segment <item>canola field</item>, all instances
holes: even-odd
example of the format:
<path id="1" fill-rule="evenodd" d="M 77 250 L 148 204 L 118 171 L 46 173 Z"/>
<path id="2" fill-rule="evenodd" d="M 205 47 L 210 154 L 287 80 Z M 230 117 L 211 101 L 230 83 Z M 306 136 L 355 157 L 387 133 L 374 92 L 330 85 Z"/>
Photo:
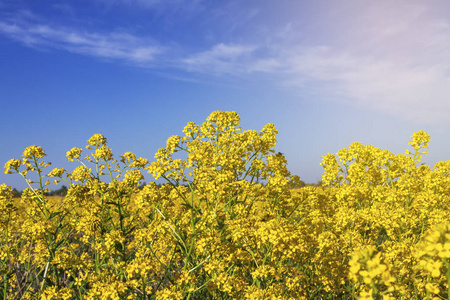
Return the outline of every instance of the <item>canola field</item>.
<path id="1" fill-rule="evenodd" d="M 51 168 L 42 147 L 32 146 L 25 149 L 21 159 L 11 159 L 4 166 L 5 173 L 23 177 L 29 185 L 20 198 L 14 198 L 12 188 L 3 184 L 0 191 L 0 299 L 386 299 L 450 299 L 450 161 L 442 161 L 431 167 L 420 163 L 430 140 L 428 133 L 420 131 L 413 134 L 406 154 L 398 154 L 356 142 L 334 154 L 328 154 L 322 157 L 323 186 L 292 189 L 300 180 L 289 173 L 284 155 L 275 152 L 277 129 L 269 123 L 261 131 L 240 129 L 240 117 L 234 112 L 215 111 L 201 124 L 188 123 L 180 135 L 170 137 L 151 161 L 128 152 L 116 158 L 103 135 L 96 134 L 87 141 L 87 149 L 74 148 L 67 152 L 67 158 L 77 166 L 72 172 L 59 168 Z M 54 180 L 71 184 L 65 198 L 44 196 Z M 166 183 L 160 186 L 152 182 L 138 189 L 146 171 L 156 179 L 164 179 Z M 39 178 L 35 183 L 28 179 L 32 172 Z"/>

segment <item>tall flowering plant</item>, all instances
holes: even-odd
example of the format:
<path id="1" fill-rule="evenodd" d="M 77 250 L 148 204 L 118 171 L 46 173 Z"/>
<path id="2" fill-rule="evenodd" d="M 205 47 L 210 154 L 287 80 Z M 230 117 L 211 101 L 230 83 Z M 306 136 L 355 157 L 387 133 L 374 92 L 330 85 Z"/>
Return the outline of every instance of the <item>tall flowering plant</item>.
<path id="1" fill-rule="evenodd" d="M 259 131 L 240 129 L 240 117 L 234 112 L 215 111 L 202 124 L 188 123 L 180 135 L 171 136 L 151 161 L 127 152 L 116 158 L 103 135 L 95 134 L 87 142 L 86 149 L 74 147 L 66 153 L 68 160 L 78 163 L 72 172 L 59 167 L 49 171 L 45 151 L 39 146 L 26 147 L 21 159 L 11 159 L 4 166 L 5 173 L 16 173 L 23 177 L 28 186 L 17 199 L 11 187 L 0 184 L 0 297 L 4 299 L 307 299 L 450 299 L 449 243 L 450 205 L 450 162 L 441 160 L 433 168 L 420 163 L 431 138 L 423 130 L 413 134 L 409 143 L 413 150 L 396 155 L 386 150 L 356 142 L 334 154 L 327 154 L 321 159 L 324 170 L 322 185 L 290 189 L 299 184 L 299 177 L 290 175 L 284 155 L 275 151 L 277 130 L 273 124 L 268 124 Z M 56 184 L 62 180 L 70 185 L 66 197 L 47 197 L 52 180 Z M 142 186 L 145 171 L 165 184 L 153 183 Z"/>

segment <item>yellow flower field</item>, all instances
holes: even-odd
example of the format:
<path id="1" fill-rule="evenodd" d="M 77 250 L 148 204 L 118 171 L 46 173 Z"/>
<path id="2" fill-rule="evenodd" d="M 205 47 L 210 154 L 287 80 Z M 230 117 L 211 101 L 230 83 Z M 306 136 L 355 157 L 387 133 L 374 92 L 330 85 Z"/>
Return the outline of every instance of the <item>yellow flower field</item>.
<path id="1" fill-rule="evenodd" d="M 13 198 L 12 188 L 3 184 L 0 190 L 0 276 L 0 298 L 5 299 L 450 299 L 450 161 L 441 161 L 432 168 L 420 163 L 430 140 L 428 133 L 420 131 L 413 134 L 406 154 L 396 155 L 388 151 L 356 142 L 334 154 L 323 155 L 323 186 L 291 190 L 300 180 L 288 172 L 286 159 L 275 151 L 277 130 L 273 124 L 267 124 L 261 131 L 240 129 L 240 117 L 234 112 L 215 111 L 201 124 L 188 123 L 181 135 L 169 137 L 165 148 L 159 149 L 152 161 L 127 153 L 115 158 L 104 136 L 96 134 L 87 141 L 87 149 L 74 148 L 67 152 L 67 158 L 77 163 L 73 173 L 58 167 L 50 171 L 44 150 L 36 145 L 26 148 L 21 159 L 11 159 L 5 165 L 5 172 L 22 175 L 29 185 L 20 198 Z M 44 196 L 51 184 L 48 179 L 67 182 L 71 185 L 65 198 Z M 152 182 L 139 189 L 145 171 L 166 182 L 162 187 Z M 29 182 L 29 172 L 37 173 L 39 182 Z"/>

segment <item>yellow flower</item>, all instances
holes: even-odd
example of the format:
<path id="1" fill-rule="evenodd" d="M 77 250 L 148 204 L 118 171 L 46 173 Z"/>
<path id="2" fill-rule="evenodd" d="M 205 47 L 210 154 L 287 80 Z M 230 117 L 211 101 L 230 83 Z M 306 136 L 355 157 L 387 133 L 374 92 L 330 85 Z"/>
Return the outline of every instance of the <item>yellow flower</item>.
<path id="1" fill-rule="evenodd" d="M 438 285 L 435 283 L 427 283 L 425 286 L 426 290 L 431 293 L 435 294 L 439 294 L 440 291 Z"/>
<path id="2" fill-rule="evenodd" d="M 5 174 L 12 173 L 11 170 L 15 170 L 17 173 L 20 166 L 21 166 L 22 162 L 20 159 L 11 159 L 7 161 L 4 166 L 4 172 Z"/>
<path id="3" fill-rule="evenodd" d="M 420 131 L 414 132 L 414 133 L 411 137 L 411 141 L 407 143 L 409 144 L 416 150 L 418 150 L 422 148 L 428 148 L 428 144 L 430 141 L 430 135 L 425 132 L 421 130 Z"/>
<path id="4" fill-rule="evenodd" d="M 38 146 L 33 145 L 26 148 L 23 153 L 22 156 L 24 159 L 43 158 L 45 155 L 46 157 L 45 151 L 39 146 Z"/>
<path id="5" fill-rule="evenodd" d="M 439 252 L 438 256 L 442 258 L 450 258 L 450 240 L 448 243 L 447 241 Z"/>
<path id="6" fill-rule="evenodd" d="M 94 134 L 91 138 L 87 140 L 87 144 L 89 144 L 85 147 L 88 149 L 92 149 L 91 146 L 93 146 L 96 148 L 106 145 L 107 141 L 107 139 L 101 134 Z"/>
<path id="7" fill-rule="evenodd" d="M 74 158 L 78 160 L 81 155 L 82 150 L 83 149 L 74 147 L 66 153 L 66 157 L 71 161 L 74 161 Z"/>
<path id="8" fill-rule="evenodd" d="M 47 176 L 50 177 L 61 177 L 64 172 L 65 172 L 67 171 L 63 168 L 56 168 L 52 170 Z"/>
<path id="9" fill-rule="evenodd" d="M 136 160 L 136 155 L 131 152 L 125 152 L 125 153 L 121 155 L 121 160 L 119 160 L 123 163 L 130 163 Z"/>

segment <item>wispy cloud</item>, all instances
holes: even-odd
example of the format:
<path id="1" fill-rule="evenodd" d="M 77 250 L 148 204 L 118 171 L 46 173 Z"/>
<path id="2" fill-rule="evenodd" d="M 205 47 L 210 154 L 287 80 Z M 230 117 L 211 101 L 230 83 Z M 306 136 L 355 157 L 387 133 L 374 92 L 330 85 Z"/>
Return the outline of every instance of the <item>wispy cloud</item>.
<path id="1" fill-rule="evenodd" d="M 94 0 L 108 5 L 138 5 L 146 7 L 154 7 L 161 4 L 162 3 L 177 3 L 186 2 L 182 0 Z"/>
<path id="2" fill-rule="evenodd" d="M 319 97 L 337 101 L 341 101 L 370 109 L 374 109 L 388 114 L 423 123 L 446 122 L 450 116 L 450 79 L 448 75 L 449 65 L 441 64 L 432 64 L 422 65 L 413 63 L 403 66 L 389 59 L 376 59 L 372 57 L 363 55 L 359 56 L 346 53 L 335 52 L 331 49 L 323 48 L 314 48 L 307 51 L 301 51 L 287 55 L 283 64 L 291 75 L 285 83 L 295 90 L 295 86 L 302 87 L 309 84 L 318 84 L 325 87 L 316 91 Z"/>
<path id="3" fill-rule="evenodd" d="M 204 0 L 94 0 L 92 1 L 102 5 L 110 8 L 115 7 L 119 7 L 138 8 L 140 9 L 156 11 L 173 14 L 171 13 L 183 12 L 183 14 L 196 14 L 200 10 L 202 10 Z"/>
<path id="4" fill-rule="evenodd" d="M 194 74 L 204 74 L 218 76 L 233 76 L 252 79 L 255 72 L 268 77 L 274 83 L 287 88 L 294 94 L 307 89 L 315 94 L 318 99 L 328 98 L 422 123 L 448 122 L 450 115 L 450 19 L 445 13 L 434 10 L 420 2 L 403 2 L 400 6 L 390 1 L 378 1 L 369 5 L 352 2 L 340 2 L 320 23 L 320 30 L 311 25 L 308 29 L 293 18 L 287 18 L 283 26 L 272 26 L 266 21 L 263 9 L 251 10 L 246 22 L 236 24 L 232 31 L 237 34 L 242 28 L 254 38 L 248 39 L 241 35 L 229 36 L 222 41 L 215 33 L 216 28 L 210 28 L 214 38 L 209 44 L 204 41 L 195 46 L 201 48 L 196 52 L 189 51 L 187 46 L 174 41 L 175 49 L 153 40 L 124 31 L 112 31 L 103 33 L 53 25 L 28 17 L 0 21 L 0 33 L 31 47 L 48 47 L 98 57 L 121 60 L 148 67 L 157 67 L 161 71 L 168 67 L 175 77 L 184 77 L 175 71 L 180 70 Z M 132 5 L 159 6 L 160 0 L 117 0 L 109 3 Z M 255 25 L 255 31 L 250 31 L 250 23 Z M 322 11 L 316 11 L 317 16 L 322 16 Z M 165 36 L 166 44 L 172 38 Z M 184 1 L 170 0 L 176 4 Z M 259 34 L 257 28 L 263 28 Z"/>
<path id="5" fill-rule="evenodd" d="M 252 53 L 256 50 L 257 46 L 241 45 L 230 45 L 221 43 L 214 46 L 210 49 L 199 53 L 193 54 L 184 59 L 181 60 L 183 67 L 190 71 L 219 74 L 227 74 L 236 75 L 240 73 L 247 72 L 248 64 L 248 60 L 252 59 Z"/>
<path id="6" fill-rule="evenodd" d="M 255 46 L 243 55 L 236 54 L 238 60 L 230 60 L 216 58 L 217 49 L 213 48 L 195 57 L 190 61 L 192 65 L 201 66 L 200 71 L 216 73 L 216 69 L 227 70 L 224 73 L 242 76 L 242 72 L 267 74 L 275 82 L 287 88 L 294 93 L 307 89 L 315 94 L 318 99 L 328 99 L 332 101 L 342 102 L 420 123 L 448 123 L 450 116 L 450 19 L 417 3 L 403 3 L 406 5 L 381 5 L 359 10 L 357 16 L 347 16 L 345 11 L 338 12 L 336 17 L 341 23 L 330 20 L 327 29 L 331 34 L 340 38 L 330 38 L 328 42 L 304 44 L 295 39 L 301 29 L 289 24 L 289 30 L 274 31 L 273 38 L 278 34 L 279 38 Z M 240 49 L 240 44 L 234 44 L 233 48 Z"/>
<path id="7" fill-rule="evenodd" d="M 163 48 L 150 41 L 125 32 L 111 32 L 103 34 L 94 32 L 89 32 L 39 23 L 32 23 L 24 21 L 14 22 L 10 22 L 0 21 L 0 32 L 19 42 L 31 47 L 50 48 L 62 49 L 70 52 L 83 54 L 97 57 L 113 59 L 118 59 L 137 64 L 148 63 L 152 62 L 156 55 L 163 52 Z"/>
<path id="8" fill-rule="evenodd" d="M 375 10 L 359 11 L 361 19 L 350 20 L 345 26 L 334 25 L 336 32 L 341 34 L 341 43 L 331 42 L 327 46 L 307 47 L 301 46 L 279 50 L 277 60 L 285 67 L 285 71 L 293 75 L 289 78 L 289 84 L 303 86 L 306 82 L 313 82 L 334 87 L 331 91 L 326 88 L 318 92 L 320 97 L 334 98 L 338 101 L 343 101 L 421 123 L 447 123 L 450 116 L 450 19 L 438 16 L 421 5 L 406 5 Z"/>

